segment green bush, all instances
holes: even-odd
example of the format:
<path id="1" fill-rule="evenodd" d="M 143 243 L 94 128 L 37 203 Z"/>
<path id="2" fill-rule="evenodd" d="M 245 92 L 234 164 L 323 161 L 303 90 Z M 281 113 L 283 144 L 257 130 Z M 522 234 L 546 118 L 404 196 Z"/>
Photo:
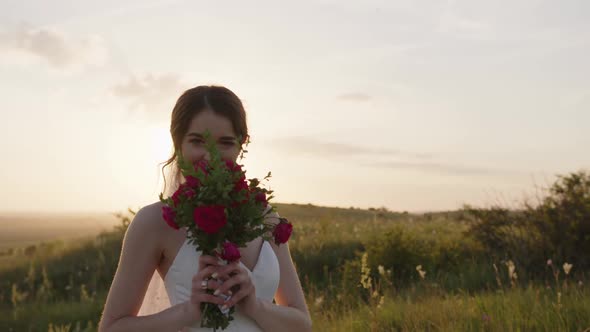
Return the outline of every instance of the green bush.
<path id="1" fill-rule="evenodd" d="M 413 232 L 408 231 L 406 228 L 400 225 L 395 225 L 388 230 L 366 242 L 366 250 L 368 254 L 368 261 L 369 265 L 374 272 L 380 264 L 387 269 L 391 269 L 394 277 L 399 282 L 411 280 L 416 280 L 418 276 L 416 269 L 416 265 L 421 265 L 426 268 L 434 265 L 432 253 L 434 243 L 418 236 Z"/>
<path id="2" fill-rule="evenodd" d="M 496 206 L 489 208 L 475 208 L 467 205 L 464 209 L 471 226 L 464 234 L 479 242 L 492 260 L 512 259 L 520 266 L 525 268 L 531 275 L 546 273 L 546 262 L 549 258 L 558 263 L 570 262 L 575 264 L 577 271 L 590 268 L 590 198 L 590 172 L 580 171 L 566 176 L 559 176 L 555 183 L 547 190 L 547 194 L 535 205 L 525 201 L 521 210 L 514 211 L 504 207 Z"/>

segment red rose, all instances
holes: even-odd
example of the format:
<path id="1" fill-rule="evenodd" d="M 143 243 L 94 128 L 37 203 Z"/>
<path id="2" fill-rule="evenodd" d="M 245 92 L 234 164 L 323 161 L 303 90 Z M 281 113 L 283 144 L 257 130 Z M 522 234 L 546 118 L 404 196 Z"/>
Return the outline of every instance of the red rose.
<path id="1" fill-rule="evenodd" d="M 174 210 L 170 207 L 166 205 L 162 207 L 162 214 L 163 218 L 169 226 L 177 230 L 179 229 L 179 226 L 176 224 L 175 219 L 176 216 Z"/>
<path id="2" fill-rule="evenodd" d="M 232 160 L 224 160 L 225 162 L 226 167 L 231 171 L 234 172 L 241 172 L 242 170 L 242 169 L 241 165 L 238 164 Z"/>
<path id="3" fill-rule="evenodd" d="M 229 262 L 231 262 L 237 260 L 241 258 L 241 255 L 236 244 L 229 242 L 225 242 L 223 245 L 223 252 L 221 256 L 221 258 Z"/>
<path id="4" fill-rule="evenodd" d="M 247 203 L 248 202 L 250 197 L 250 193 L 248 185 L 244 176 L 242 176 L 234 185 L 233 191 L 235 194 L 244 195 L 244 198 L 240 200 L 235 202 L 231 205 L 234 207 L 238 205 Z"/>
<path id="5" fill-rule="evenodd" d="M 195 171 L 202 170 L 204 174 L 208 174 L 208 167 L 209 163 L 207 160 L 203 159 L 192 164 L 195 170 Z"/>
<path id="6" fill-rule="evenodd" d="M 175 208 L 179 203 L 180 201 L 180 198 L 182 195 L 184 191 L 186 185 L 185 184 L 181 184 L 177 190 L 175 191 L 171 197 L 174 203 Z"/>
<path id="7" fill-rule="evenodd" d="M 181 189 L 183 188 L 179 188 L 171 197 L 172 200 L 175 207 L 178 206 L 178 205 L 180 201 L 180 196 L 182 192 Z"/>
<path id="8" fill-rule="evenodd" d="M 248 190 L 249 188 L 248 184 L 244 175 L 235 183 L 234 187 L 234 191 L 237 192 L 241 191 L 242 190 Z"/>
<path id="9" fill-rule="evenodd" d="M 288 222 L 289 221 L 285 218 L 279 218 L 280 220 L 279 224 L 275 226 L 274 230 L 273 231 L 273 235 L 275 239 L 275 242 L 277 245 L 282 243 L 286 243 L 290 237 L 292 232 L 292 224 Z"/>
<path id="10" fill-rule="evenodd" d="M 231 160 L 224 160 L 225 162 L 226 167 L 233 173 L 238 173 L 240 177 L 239 178 L 235 183 L 234 188 L 234 192 L 238 192 L 244 189 L 249 189 L 248 183 L 247 183 L 245 175 L 243 172 L 241 165 L 238 164 Z"/>
<path id="11" fill-rule="evenodd" d="M 256 201 L 262 203 L 262 204 L 265 209 L 268 205 L 268 203 L 265 192 L 260 191 L 256 194 L 255 199 Z"/>
<path id="12" fill-rule="evenodd" d="M 190 176 L 186 176 L 186 185 L 192 188 L 195 188 L 200 186 L 200 182 L 199 179 L 189 175 Z"/>
<path id="13" fill-rule="evenodd" d="M 184 192 L 184 195 L 189 199 L 195 196 L 196 194 L 196 193 L 193 189 L 189 188 L 186 188 Z"/>
<path id="14" fill-rule="evenodd" d="M 223 206 L 213 205 L 215 206 L 204 206 L 196 207 L 193 213 L 193 217 L 195 224 L 205 232 L 209 234 L 213 234 L 218 232 L 227 222 L 225 211 L 225 207 Z"/>
<path id="15" fill-rule="evenodd" d="M 186 184 L 181 184 L 174 194 L 171 197 L 174 203 L 174 206 L 177 207 L 180 202 L 180 201 L 183 196 L 190 199 L 191 198 L 195 196 L 196 194 L 194 190 L 188 187 L 188 184 L 184 183 Z"/>

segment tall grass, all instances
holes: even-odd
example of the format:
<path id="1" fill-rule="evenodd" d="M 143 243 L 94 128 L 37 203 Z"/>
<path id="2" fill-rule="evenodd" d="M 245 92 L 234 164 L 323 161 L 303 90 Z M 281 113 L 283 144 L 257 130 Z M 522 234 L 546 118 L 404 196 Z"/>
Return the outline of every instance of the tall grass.
<path id="1" fill-rule="evenodd" d="M 493 255 L 475 238 L 468 234 L 469 225 L 460 211 L 424 214 L 394 213 L 382 208 L 369 210 L 326 208 L 314 206 L 277 204 L 278 211 L 296 226 L 289 244 L 313 319 L 314 331 L 473 331 L 522 331 L 527 330 L 550 331 L 581 331 L 590 327 L 590 297 L 588 293 L 586 271 L 578 268 L 577 262 L 553 259 L 549 265 L 544 261 L 536 273 L 530 273 L 520 261 L 526 261 L 526 257 L 513 258 L 501 255 Z M 119 257 L 123 228 L 85 241 L 60 242 L 28 255 L 15 253 L 7 262 L 19 262 L 0 267 L 0 331 L 95 331 Z M 563 263 L 574 264 L 566 275 Z"/>

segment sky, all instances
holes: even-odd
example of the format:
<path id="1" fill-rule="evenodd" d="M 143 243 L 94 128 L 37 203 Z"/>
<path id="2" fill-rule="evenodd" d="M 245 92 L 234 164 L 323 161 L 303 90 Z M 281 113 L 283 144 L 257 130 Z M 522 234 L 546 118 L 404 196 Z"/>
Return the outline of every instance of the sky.
<path id="1" fill-rule="evenodd" d="M 204 84 L 225 85 L 240 97 L 246 109 L 251 140 L 243 161 L 248 178 L 273 174 L 266 187 L 274 191 L 276 202 L 359 208 L 380 207 L 409 212 L 452 210 L 467 204 L 484 206 L 495 204 L 513 205 L 553 182 L 557 175 L 590 168 L 590 1 L 357 1 L 329 0 L 288 2 L 266 1 L 57 1 L 0 0 L 0 212 L 25 211 L 69 212 L 124 211 L 156 202 L 162 187 L 159 165 L 170 154 L 169 120 L 174 101 L 185 89 Z"/>

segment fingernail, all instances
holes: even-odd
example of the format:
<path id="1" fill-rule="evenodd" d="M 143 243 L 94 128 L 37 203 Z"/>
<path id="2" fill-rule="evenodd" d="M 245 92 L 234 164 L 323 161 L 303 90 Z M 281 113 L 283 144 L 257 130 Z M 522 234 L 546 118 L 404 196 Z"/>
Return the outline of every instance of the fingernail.
<path id="1" fill-rule="evenodd" d="M 215 272 L 211 275 L 212 277 L 213 278 L 217 278 L 218 277 L 218 273 L 216 272 Z"/>
<path id="2" fill-rule="evenodd" d="M 230 290 L 228 290 L 228 294 L 231 295 L 234 293 Z"/>
<path id="3" fill-rule="evenodd" d="M 219 295 L 220 293 L 220 289 L 218 288 L 219 289 L 215 290 L 214 295 Z"/>
<path id="4" fill-rule="evenodd" d="M 228 307 L 225 303 L 221 308 L 222 310 L 226 310 Z"/>

